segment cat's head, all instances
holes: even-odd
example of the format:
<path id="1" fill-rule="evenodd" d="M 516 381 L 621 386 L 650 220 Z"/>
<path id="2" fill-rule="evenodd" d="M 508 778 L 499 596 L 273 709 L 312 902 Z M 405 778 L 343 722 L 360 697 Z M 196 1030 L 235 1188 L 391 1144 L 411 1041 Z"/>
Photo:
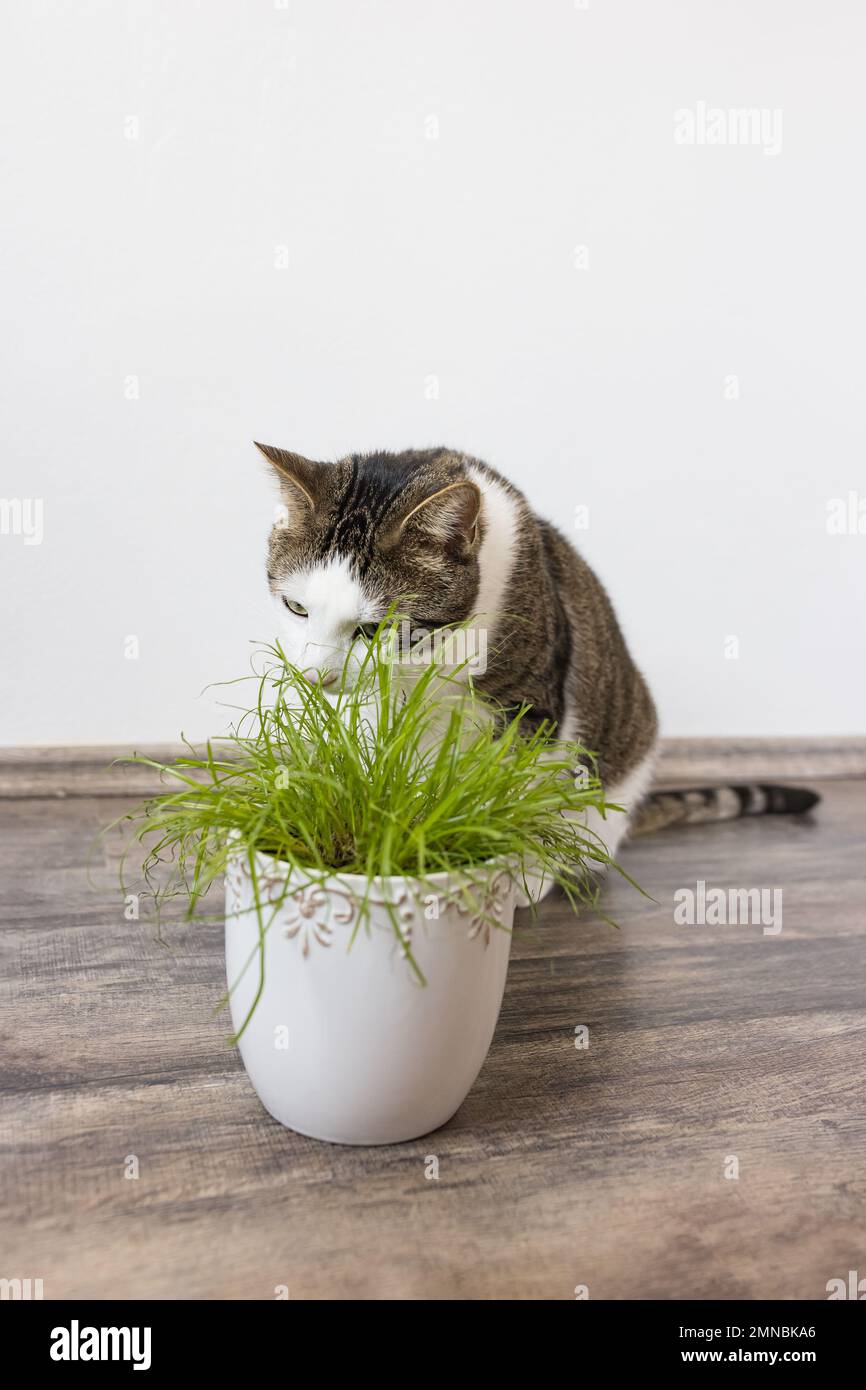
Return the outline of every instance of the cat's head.
<path id="1" fill-rule="evenodd" d="M 267 574 L 278 611 L 279 636 L 289 660 L 326 685 L 336 681 L 345 667 L 350 680 L 364 652 L 363 635 L 392 609 L 409 619 L 413 633 L 462 621 L 470 616 L 478 593 L 481 495 L 462 458 L 446 449 L 354 455 L 334 463 L 316 462 L 278 448 L 257 444 L 280 480 L 281 514 L 270 535 Z"/>

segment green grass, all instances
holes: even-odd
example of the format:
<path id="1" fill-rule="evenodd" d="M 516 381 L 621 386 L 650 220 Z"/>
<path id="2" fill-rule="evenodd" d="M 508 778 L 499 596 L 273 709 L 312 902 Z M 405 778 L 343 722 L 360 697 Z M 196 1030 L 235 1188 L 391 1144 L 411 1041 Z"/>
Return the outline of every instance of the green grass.
<path id="1" fill-rule="evenodd" d="M 418 879 L 421 893 L 432 874 L 457 874 L 473 911 L 491 862 L 508 864 L 519 883 L 540 870 L 561 885 L 574 909 L 597 900 L 598 884 L 592 869 L 611 862 L 602 841 L 563 813 L 620 811 L 606 803 L 592 754 L 577 745 L 556 741 L 548 728 L 526 731 L 526 711 L 496 709 L 479 695 L 460 666 L 449 668 L 442 659 L 420 667 L 395 661 L 394 628 L 386 621 L 369 643 L 354 684 L 344 671 L 334 696 L 314 685 L 287 660 L 279 644 L 260 649 L 257 671 L 232 686 L 252 681 L 252 691 L 229 735 L 166 765 L 137 755 L 129 760 L 160 769 L 167 791 L 145 801 L 127 817 L 133 831 L 120 874 L 126 892 L 130 848 L 139 843 L 145 886 L 158 910 L 181 895 L 189 918 L 207 916 L 202 902 L 234 854 L 245 856 L 256 894 L 262 971 L 264 934 L 283 901 L 279 900 L 265 923 L 256 887 L 256 852 L 272 856 L 288 868 L 286 892 L 344 874 L 360 875 L 368 882 L 394 874 Z M 353 937 L 369 920 L 366 898 L 360 904 Z M 421 978 L 393 913 L 393 926 L 411 964 Z"/>

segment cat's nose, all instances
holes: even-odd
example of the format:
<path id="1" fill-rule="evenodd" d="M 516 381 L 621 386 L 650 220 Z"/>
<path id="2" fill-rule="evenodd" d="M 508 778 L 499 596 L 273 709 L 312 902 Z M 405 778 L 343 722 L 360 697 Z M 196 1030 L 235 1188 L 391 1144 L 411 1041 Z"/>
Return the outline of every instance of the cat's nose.
<path id="1" fill-rule="evenodd" d="M 311 667 L 304 670 L 303 675 L 314 685 L 320 685 L 325 688 L 334 683 L 337 678 L 337 674 L 326 669 L 322 669 Z"/>

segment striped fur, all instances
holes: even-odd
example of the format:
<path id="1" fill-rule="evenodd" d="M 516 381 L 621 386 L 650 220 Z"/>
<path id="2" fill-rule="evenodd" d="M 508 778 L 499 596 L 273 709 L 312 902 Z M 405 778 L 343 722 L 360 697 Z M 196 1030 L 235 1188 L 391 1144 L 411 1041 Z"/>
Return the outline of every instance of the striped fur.
<path id="1" fill-rule="evenodd" d="M 703 825 L 752 816 L 788 814 L 797 815 L 806 813 L 820 802 L 819 794 L 805 788 L 762 784 L 731 784 L 725 786 L 651 792 L 637 808 L 632 817 L 629 833 L 634 836 L 651 833 L 673 825 Z"/>
<path id="2" fill-rule="evenodd" d="M 486 629 L 488 665 L 476 684 L 504 709 L 528 705 L 527 727 L 547 722 L 597 754 L 600 775 L 607 786 L 617 786 L 652 755 L 656 737 L 656 714 L 647 686 L 631 658 L 607 594 L 591 568 L 553 524 L 537 516 L 522 493 L 487 463 L 446 448 L 351 455 L 334 463 L 315 462 L 273 446 L 258 445 L 279 478 L 287 517 L 271 534 L 267 573 L 274 598 L 303 602 L 306 588 L 321 572 L 345 565 L 357 592 L 327 606 L 341 617 L 323 620 L 312 610 L 302 629 L 283 615 L 286 650 L 301 664 L 342 666 L 351 649 L 350 605 L 364 608 L 365 620 L 383 613 L 395 602 L 411 621 L 425 628 L 469 621 Z"/>
<path id="3" fill-rule="evenodd" d="M 354 454 L 333 463 L 316 462 L 282 449 L 258 445 L 279 478 L 285 514 L 270 536 L 267 573 L 283 627 L 280 636 L 289 657 L 326 684 L 345 663 L 350 671 L 358 628 L 381 617 L 394 603 L 414 627 L 428 629 L 461 622 L 486 631 L 487 667 L 476 679 L 482 691 L 507 710 L 525 704 L 530 728 L 544 721 L 597 755 L 599 772 L 611 801 L 622 805 L 627 814 L 599 818 L 597 829 L 612 854 L 624 833 L 643 834 L 666 825 L 708 823 L 745 815 L 804 812 L 818 801 L 814 793 L 788 788 L 753 786 L 648 794 L 657 741 L 656 711 L 645 681 L 632 659 L 608 597 L 596 574 L 552 523 L 537 516 L 522 493 L 487 463 L 447 448 Z M 285 611 L 300 604 L 302 617 Z"/>

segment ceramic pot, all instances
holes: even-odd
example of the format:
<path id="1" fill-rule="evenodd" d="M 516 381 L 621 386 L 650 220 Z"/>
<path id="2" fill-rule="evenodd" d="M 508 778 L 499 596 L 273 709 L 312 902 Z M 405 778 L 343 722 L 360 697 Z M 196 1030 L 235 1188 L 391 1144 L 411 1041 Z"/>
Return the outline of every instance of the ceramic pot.
<path id="1" fill-rule="evenodd" d="M 283 1125 L 313 1137 L 339 1143 L 373 1145 L 409 1140 L 438 1128 L 454 1114 L 472 1087 L 488 1052 L 500 1010 L 509 959 L 515 898 L 514 879 L 501 865 L 486 866 L 472 875 L 474 902 L 468 903 L 459 879 L 439 873 L 423 884 L 397 876 L 374 881 L 369 892 L 370 912 L 348 948 L 368 881 L 346 874 L 312 886 L 303 876 L 287 883 L 287 867 L 263 854 L 255 860 L 264 940 L 264 980 L 259 1000 L 238 1045 L 255 1090 L 269 1113 Z M 241 853 L 232 860 L 226 878 L 226 959 L 232 1021 L 237 1032 L 246 1018 L 260 984 L 259 921 L 248 862 Z M 406 945 L 427 981 L 421 985 L 406 956 Z M 392 903 L 400 935 L 387 908 Z"/>

